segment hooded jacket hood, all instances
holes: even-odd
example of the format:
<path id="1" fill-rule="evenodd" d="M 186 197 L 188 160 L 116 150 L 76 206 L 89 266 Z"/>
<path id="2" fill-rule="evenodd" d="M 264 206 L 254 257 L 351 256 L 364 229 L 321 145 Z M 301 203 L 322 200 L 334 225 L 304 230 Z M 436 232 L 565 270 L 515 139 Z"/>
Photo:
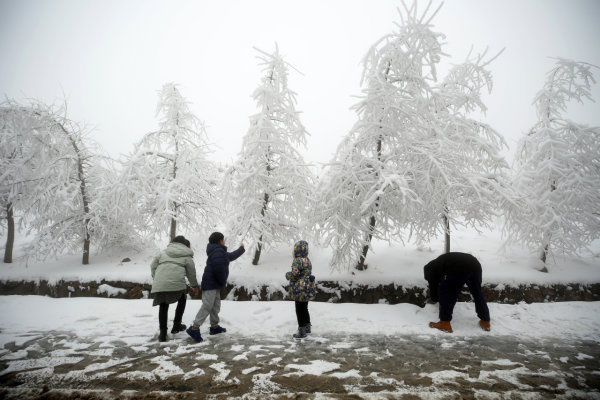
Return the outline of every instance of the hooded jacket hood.
<path id="1" fill-rule="evenodd" d="M 206 252 L 207 256 L 210 256 L 214 251 L 218 249 L 222 249 L 226 252 L 227 251 L 227 247 L 218 243 L 208 243 L 207 245 Z"/>
<path id="2" fill-rule="evenodd" d="M 303 241 L 298 241 L 294 246 L 294 258 L 306 258 L 308 255 L 308 244 L 307 242 L 302 240 Z"/>
<path id="3" fill-rule="evenodd" d="M 166 255 L 172 258 L 189 257 L 193 257 L 193 250 L 185 245 L 181 243 L 173 242 L 168 245 L 165 251 Z"/>

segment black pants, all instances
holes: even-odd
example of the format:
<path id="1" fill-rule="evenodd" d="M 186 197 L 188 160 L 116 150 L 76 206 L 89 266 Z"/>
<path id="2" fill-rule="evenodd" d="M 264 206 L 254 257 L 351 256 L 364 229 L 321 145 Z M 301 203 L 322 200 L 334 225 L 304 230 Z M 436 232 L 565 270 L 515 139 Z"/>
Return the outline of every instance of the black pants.
<path id="1" fill-rule="evenodd" d="M 308 302 L 305 302 L 295 301 L 295 307 L 298 324 L 301 327 L 303 327 L 310 324 L 310 316 L 308 310 Z"/>
<path id="2" fill-rule="evenodd" d="M 186 304 L 186 295 L 184 292 L 177 302 L 177 305 L 173 322 L 173 326 L 177 326 L 181 323 Z M 167 323 L 169 304 L 164 303 L 159 305 L 159 326 L 161 330 L 167 330 Z"/>
<path id="3" fill-rule="evenodd" d="M 473 272 L 464 274 L 447 274 L 443 276 L 438 286 L 439 304 L 439 317 L 440 321 L 451 321 L 454 307 L 457 301 L 458 296 L 461 290 L 466 283 L 474 301 L 477 316 L 484 321 L 490 321 L 489 310 L 481 290 L 482 276 L 482 272 Z"/>

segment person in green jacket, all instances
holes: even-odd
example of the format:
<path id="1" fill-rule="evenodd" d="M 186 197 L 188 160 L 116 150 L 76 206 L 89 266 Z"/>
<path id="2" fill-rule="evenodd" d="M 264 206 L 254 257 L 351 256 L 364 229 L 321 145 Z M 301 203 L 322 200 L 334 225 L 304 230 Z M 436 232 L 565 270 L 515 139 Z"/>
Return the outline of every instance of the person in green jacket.
<path id="1" fill-rule="evenodd" d="M 159 341 L 163 342 L 167 340 L 167 321 L 169 304 L 177 302 L 171 333 L 175 334 L 185 330 L 186 326 L 181 323 L 186 303 L 186 277 L 195 294 L 198 295 L 198 285 L 195 266 L 193 259 L 193 252 L 190 246 L 190 242 L 183 236 L 176 236 L 163 252 L 154 258 L 151 265 L 151 272 L 153 280 L 151 295 L 154 299 L 153 306 L 159 305 L 159 326 L 160 330 Z"/>

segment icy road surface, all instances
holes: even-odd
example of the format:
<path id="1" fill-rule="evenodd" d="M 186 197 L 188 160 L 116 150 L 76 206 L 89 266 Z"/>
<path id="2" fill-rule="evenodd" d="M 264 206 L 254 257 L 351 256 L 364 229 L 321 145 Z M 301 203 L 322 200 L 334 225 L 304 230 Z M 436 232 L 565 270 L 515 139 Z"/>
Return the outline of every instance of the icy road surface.
<path id="1" fill-rule="evenodd" d="M 299 342 L 290 337 L 293 327 L 293 304 L 289 302 L 224 302 L 223 325 L 230 329 L 226 334 L 205 337 L 205 342 L 196 344 L 183 333 L 172 335 L 169 342 L 160 345 L 156 340 L 156 310 L 148 300 L 56 299 L 33 296 L 0 296 L 0 306 L 5 310 L 0 318 L 0 398 L 37 399 L 77 398 L 98 399 L 110 398 L 253 399 L 287 398 L 442 399 L 501 399 L 600 398 L 599 303 L 570 303 L 515 305 L 491 305 L 493 330 L 489 334 L 477 329 L 471 303 L 457 304 L 454 335 L 428 329 L 424 322 L 435 317 L 435 306 L 420 308 L 409 305 L 311 304 L 314 334 Z M 192 316 L 200 302 L 189 302 L 185 321 Z"/>

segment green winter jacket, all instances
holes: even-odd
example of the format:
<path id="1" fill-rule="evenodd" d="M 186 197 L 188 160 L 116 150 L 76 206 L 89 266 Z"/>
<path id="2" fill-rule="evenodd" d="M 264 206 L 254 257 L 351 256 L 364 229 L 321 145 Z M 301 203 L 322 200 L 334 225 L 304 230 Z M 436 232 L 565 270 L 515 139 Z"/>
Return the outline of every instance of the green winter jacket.
<path id="1" fill-rule="evenodd" d="M 161 252 L 152 262 L 151 267 L 151 273 L 154 280 L 153 283 L 151 293 L 185 290 L 186 286 L 185 278 L 186 275 L 191 287 L 197 287 L 198 285 L 193 257 L 193 251 L 183 244 L 174 242 L 168 245 L 165 251 Z"/>

